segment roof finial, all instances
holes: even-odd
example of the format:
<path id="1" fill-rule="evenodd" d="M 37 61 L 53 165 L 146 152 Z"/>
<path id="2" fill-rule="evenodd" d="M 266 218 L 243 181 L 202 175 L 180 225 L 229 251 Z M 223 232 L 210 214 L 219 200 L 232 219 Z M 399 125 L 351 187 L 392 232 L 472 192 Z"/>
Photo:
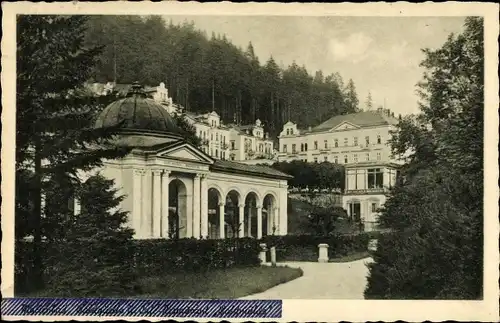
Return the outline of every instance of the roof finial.
<path id="1" fill-rule="evenodd" d="M 132 85 L 132 86 L 128 93 L 128 96 L 138 95 L 141 96 L 145 96 L 142 85 L 137 81 L 135 81 Z"/>

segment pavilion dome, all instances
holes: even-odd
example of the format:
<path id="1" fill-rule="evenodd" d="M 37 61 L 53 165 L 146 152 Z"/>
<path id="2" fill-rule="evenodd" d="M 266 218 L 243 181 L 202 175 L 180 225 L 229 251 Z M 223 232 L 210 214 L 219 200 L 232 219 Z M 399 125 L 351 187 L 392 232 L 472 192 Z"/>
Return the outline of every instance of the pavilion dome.
<path id="1" fill-rule="evenodd" d="M 113 102 L 106 107 L 98 116 L 95 122 L 95 128 L 108 127 L 114 126 L 121 124 L 120 128 L 129 130 L 151 132 L 156 132 L 169 133 L 178 135 L 182 134 L 182 130 L 177 125 L 166 109 L 152 99 L 148 98 L 142 89 L 141 85 L 135 82 L 126 97 Z"/>

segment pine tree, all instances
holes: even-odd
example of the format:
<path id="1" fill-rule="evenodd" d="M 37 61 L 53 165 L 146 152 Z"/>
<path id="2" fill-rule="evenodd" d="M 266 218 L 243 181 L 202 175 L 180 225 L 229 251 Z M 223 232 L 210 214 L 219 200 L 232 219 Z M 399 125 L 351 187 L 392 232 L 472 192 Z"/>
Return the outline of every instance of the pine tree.
<path id="1" fill-rule="evenodd" d="M 134 267 L 134 251 L 133 230 L 126 227 L 128 213 L 117 209 L 124 196 L 117 196 L 117 191 L 113 186 L 113 181 L 97 175 L 86 180 L 76 194 L 81 204 L 81 212 L 68 220 L 64 237 L 54 249 L 53 257 L 48 259 L 50 276 L 47 283 L 48 288 L 46 293 L 52 296 L 64 297 L 117 296 L 132 295 L 137 293 L 136 283 L 137 279 Z"/>
<path id="2" fill-rule="evenodd" d="M 359 102 L 354 82 L 352 79 L 350 79 L 344 91 L 346 109 L 343 114 L 350 113 L 354 113 L 359 111 Z"/>
<path id="3" fill-rule="evenodd" d="M 93 129 L 92 122 L 99 102 L 92 98 L 80 96 L 83 83 L 90 78 L 92 67 L 96 60 L 101 48 L 83 48 L 83 40 L 87 18 L 83 16 L 60 16 L 20 15 L 17 22 L 17 104 L 16 167 L 17 172 L 31 173 L 31 176 L 17 176 L 16 187 L 29 190 L 31 194 L 29 205 L 31 222 L 28 231 L 23 234 L 33 235 L 33 248 L 34 284 L 43 285 L 42 273 L 43 269 L 41 250 L 42 237 L 51 235 L 51 232 L 43 232 L 42 209 L 42 193 L 52 189 L 49 180 L 55 177 L 60 178 L 65 177 L 74 185 L 78 185 L 77 170 L 87 170 L 100 165 L 103 158 L 114 158 L 125 154 L 129 151 L 120 147 L 108 148 L 101 148 L 97 144 L 115 134 L 116 128 L 100 129 Z M 27 203 L 24 197 L 16 195 L 16 216 L 26 215 L 22 203 Z"/>
<path id="4" fill-rule="evenodd" d="M 366 109 L 367 111 L 371 111 L 373 107 L 373 102 L 371 92 L 369 92 L 365 103 Z"/>

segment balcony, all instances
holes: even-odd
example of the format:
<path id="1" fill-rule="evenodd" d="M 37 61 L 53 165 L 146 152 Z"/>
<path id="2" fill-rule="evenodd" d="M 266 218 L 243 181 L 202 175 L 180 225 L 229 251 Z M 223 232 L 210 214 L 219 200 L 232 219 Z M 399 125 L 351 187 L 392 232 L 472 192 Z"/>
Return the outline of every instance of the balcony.
<path id="1" fill-rule="evenodd" d="M 375 187 L 377 188 L 358 189 L 346 189 L 346 194 L 353 195 L 360 195 L 379 194 L 383 194 L 389 191 L 388 190 L 386 187 Z"/>

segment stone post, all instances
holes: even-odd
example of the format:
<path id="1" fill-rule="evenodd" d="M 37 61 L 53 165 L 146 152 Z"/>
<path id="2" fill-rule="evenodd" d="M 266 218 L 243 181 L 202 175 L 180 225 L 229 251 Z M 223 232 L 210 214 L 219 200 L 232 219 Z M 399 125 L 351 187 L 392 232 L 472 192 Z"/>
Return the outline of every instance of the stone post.
<path id="1" fill-rule="evenodd" d="M 271 262 L 272 266 L 276 266 L 276 249 L 274 246 L 270 248 L 270 254 Z"/>
<path id="2" fill-rule="evenodd" d="M 323 243 L 318 245 L 319 251 L 319 253 L 318 262 L 322 263 L 326 263 L 329 261 L 328 254 L 328 244 Z"/>
<path id="3" fill-rule="evenodd" d="M 261 243 L 260 245 L 261 249 L 259 256 L 261 264 L 262 264 L 266 263 L 266 259 L 267 245 L 265 243 Z"/>

